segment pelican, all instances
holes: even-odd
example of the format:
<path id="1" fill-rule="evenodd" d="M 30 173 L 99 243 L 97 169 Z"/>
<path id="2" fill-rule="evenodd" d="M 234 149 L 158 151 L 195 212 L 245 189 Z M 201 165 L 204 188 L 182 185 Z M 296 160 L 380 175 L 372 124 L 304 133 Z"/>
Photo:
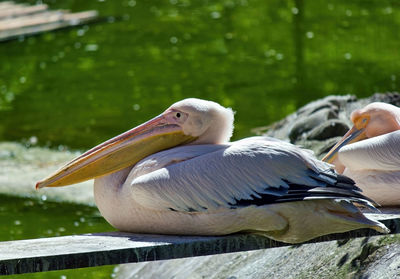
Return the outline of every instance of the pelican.
<path id="1" fill-rule="evenodd" d="M 37 184 L 36 188 L 60 186 L 67 185 L 94 178 L 94 194 L 96 203 L 101 213 L 110 224 L 123 232 L 192 235 L 221 235 L 239 232 L 252 232 L 262 234 L 276 240 L 291 243 L 299 243 L 326 234 L 347 231 L 360 228 L 371 228 L 381 232 L 389 232 L 384 225 L 363 215 L 353 203 L 373 207 L 372 201 L 361 194 L 352 180 L 333 171 L 331 165 L 315 159 L 310 151 L 303 150 L 291 144 L 267 137 L 253 137 L 229 143 L 233 130 L 234 112 L 214 102 L 191 98 L 177 102 L 160 115 L 147 122 L 95 147 L 68 163 L 57 172 Z"/>
<path id="2" fill-rule="evenodd" d="M 378 102 L 374 102 L 361 109 L 355 110 L 351 115 L 351 121 L 355 124 L 334 147 L 328 153 L 322 160 L 332 163 L 336 166 L 337 171 L 351 177 L 364 192 L 364 194 L 383 206 L 387 206 L 400 205 L 400 108 L 390 104 Z"/>

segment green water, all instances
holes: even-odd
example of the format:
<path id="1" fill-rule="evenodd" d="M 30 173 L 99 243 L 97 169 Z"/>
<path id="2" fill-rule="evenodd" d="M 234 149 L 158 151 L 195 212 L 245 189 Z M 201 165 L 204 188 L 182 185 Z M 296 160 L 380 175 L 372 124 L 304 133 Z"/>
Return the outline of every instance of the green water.
<path id="1" fill-rule="evenodd" d="M 0 140 L 19 140 L 33 138 L 38 144 L 54 146 L 63 145 L 79 149 L 85 149 L 157 115 L 174 102 L 186 97 L 197 97 L 215 100 L 237 111 L 235 139 L 250 135 L 251 128 L 268 124 L 281 118 L 311 100 L 330 94 L 355 94 L 359 96 L 368 96 L 375 92 L 393 91 L 399 88 L 400 51 L 400 3 L 396 1 L 307 1 L 303 0 L 291 1 L 238 0 L 191 1 L 187 0 L 153 1 L 126 0 L 122 1 L 80 1 L 76 0 L 56 1 L 44 1 L 52 7 L 79 11 L 93 9 L 98 10 L 102 19 L 99 23 L 0 44 Z"/>
<path id="2" fill-rule="evenodd" d="M 0 241 L 27 239 L 78 234 L 110 231 L 114 230 L 100 215 L 96 208 L 73 204 L 49 202 L 40 201 L 29 199 L 16 198 L 7 196 L 0 196 L 0 222 L 1 226 L 0 235 Z M 53 279 L 82 278 L 92 279 L 103 278 L 110 278 L 114 266 L 106 266 L 104 267 L 61 271 L 42 273 L 19 275 L 6 276 L 3 278 L 49 278 Z"/>
<path id="3" fill-rule="evenodd" d="M 73 149 L 87 149 L 158 114 L 175 101 L 188 97 L 197 97 L 214 100 L 232 108 L 236 111 L 235 139 L 250 135 L 252 128 L 266 125 L 283 117 L 309 101 L 331 94 L 354 94 L 361 97 L 374 93 L 398 90 L 400 85 L 400 2 L 380 0 L 336 1 L 224 0 L 202 1 L 186 0 L 142 1 L 138 0 L 106 1 L 53 0 L 44 2 L 52 8 L 69 9 L 73 11 L 98 10 L 101 18 L 97 23 L 7 42 L 0 44 L 0 140 L 9 140 L 54 147 L 66 146 Z M 106 230 L 107 226 L 93 209 L 79 209 L 95 219 L 97 228 L 85 224 L 85 228 L 72 226 L 77 219 L 71 205 L 60 205 L 61 211 L 45 209 L 43 204 L 35 204 L 26 209 L 26 201 L 22 200 L 15 203 L 2 203 L 2 214 L 9 220 L 10 230 L 2 235 L 3 239 L 27 238 Z M 82 278 L 83 274 L 92 278 L 109 278 L 110 268 L 72 272 L 68 273 L 55 273 L 54 278 Z M 16 227 L 15 222 L 29 211 L 30 217 Z M 68 228 L 55 221 L 61 217 L 69 218 Z M 61 226 L 67 229 L 63 232 L 58 231 Z"/>

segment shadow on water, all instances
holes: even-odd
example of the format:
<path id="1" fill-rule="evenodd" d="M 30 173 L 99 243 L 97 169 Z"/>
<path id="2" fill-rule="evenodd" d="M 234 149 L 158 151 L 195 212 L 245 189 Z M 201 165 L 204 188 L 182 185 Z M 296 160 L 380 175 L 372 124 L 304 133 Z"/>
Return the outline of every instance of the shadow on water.
<path id="1" fill-rule="evenodd" d="M 290 2 L 274 1 L 251 1 L 241 0 L 205 2 L 181 0 L 143 2 L 139 1 L 94 1 L 86 2 L 72 0 L 68 1 L 44 1 L 54 8 L 68 8 L 74 11 L 97 9 L 107 22 L 65 30 L 0 44 L 1 73 L 0 80 L 0 140 L 37 139 L 40 145 L 56 146 L 62 144 L 75 148 L 84 149 L 132 127 L 156 115 L 177 100 L 187 97 L 199 97 L 217 101 L 236 110 L 237 121 L 235 139 L 250 135 L 251 128 L 262 126 L 277 120 L 309 101 L 330 94 L 355 94 L 365 97 L 377 91 L 389 91 L 398 89 L 399 55 L 399 7 L 388 1 L 355 1 L 350 4 L 344 1 L 335 2 L 295 0 Z"/>

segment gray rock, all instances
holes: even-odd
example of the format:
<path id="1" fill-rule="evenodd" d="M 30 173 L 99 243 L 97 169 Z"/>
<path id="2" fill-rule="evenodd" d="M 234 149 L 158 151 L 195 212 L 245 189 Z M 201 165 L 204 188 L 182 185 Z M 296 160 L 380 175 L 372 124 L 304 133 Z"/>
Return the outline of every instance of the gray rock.
<path id="1" fill-rule="evenodd" d="M 354 96 L 349 95 L 343 96 L 329 96 L 319 100 L 310 103 L 299 109 L 299 110 L 280 121 L 269 126 L 253 129 L 257 134 L 261 134 L 281 139 L 313 150 L 317 157 L 322 157 L 333 145 L 339 137 L 343 136 L 348 129 L 352 126 L 350 119 L 350 115 L 353 110 L 363 107 L 372 102 L 385 102 L 400 106 L 400 93 L 389 93 L 383 94 L 377 93 L 368 98 L 358 99 Z"/>
<path id="2" fill-rule="evenodd" d="M 398 236 L 391 235 L 366 238 L 353 239 L 346 241 L 331 241 L 323 243 L 301 245 L 248 252 L 218 255 L 156 262 L 128 264 L 118 266 L 114 272 L 116 278 L 132 279 L 137 278 L 168 278 L 181 279 L 192 278 L 196 279 L 205 278 L 278 278 L 376 278 L 398 278 L 400 270 L 399 249 Z"/>
<path id="3" fill-rule="evenodd" d="M 334 108 L 325 107 L 314 112 L 310 112 L 302 115 L 305 116 L 299 118 L 293 123 L 288 135 L 291 142 L 294 142 L 302 138 L 309 138 L 308 134 L 316 128 L 322 125 L 331 119 L 337 118 L 337 114 Z"/>
<path id="4" fill-rule="evenodd" d="M 339 137 L 344 135 L 350 128 L 347 124 L 340 120 L 336 119 L 332 119 L 325 121 L 312 129 L 310 131 L 307 135 L 307 140 L 327 140 L 334 137 Z"/>

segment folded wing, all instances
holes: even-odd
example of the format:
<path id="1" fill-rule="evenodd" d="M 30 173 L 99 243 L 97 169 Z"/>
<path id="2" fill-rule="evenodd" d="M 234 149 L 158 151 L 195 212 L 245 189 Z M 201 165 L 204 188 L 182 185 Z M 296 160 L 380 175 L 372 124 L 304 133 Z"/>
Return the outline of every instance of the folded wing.
<path id="1" fill-rule="evenodd" d="M 317 160 L 309 152 L 287 143 L 264 137 L 253 137 L 226 145 L 213 146 L 203 145 L 184 146 L 156 154 L 139 164 L 154 166 L 131 177 L 132 195 L 133 199 L 143 206 L 157 210 L 167 210 L 189 212 L 197 212 L 249 206 L 261 206 L 266 204 L 314 199 L 344 199 L 370 205 L 370 200 L 362 195 L 352 180 L 344 176 L 338 175 L 332 170 L 330 165 Z"/>

